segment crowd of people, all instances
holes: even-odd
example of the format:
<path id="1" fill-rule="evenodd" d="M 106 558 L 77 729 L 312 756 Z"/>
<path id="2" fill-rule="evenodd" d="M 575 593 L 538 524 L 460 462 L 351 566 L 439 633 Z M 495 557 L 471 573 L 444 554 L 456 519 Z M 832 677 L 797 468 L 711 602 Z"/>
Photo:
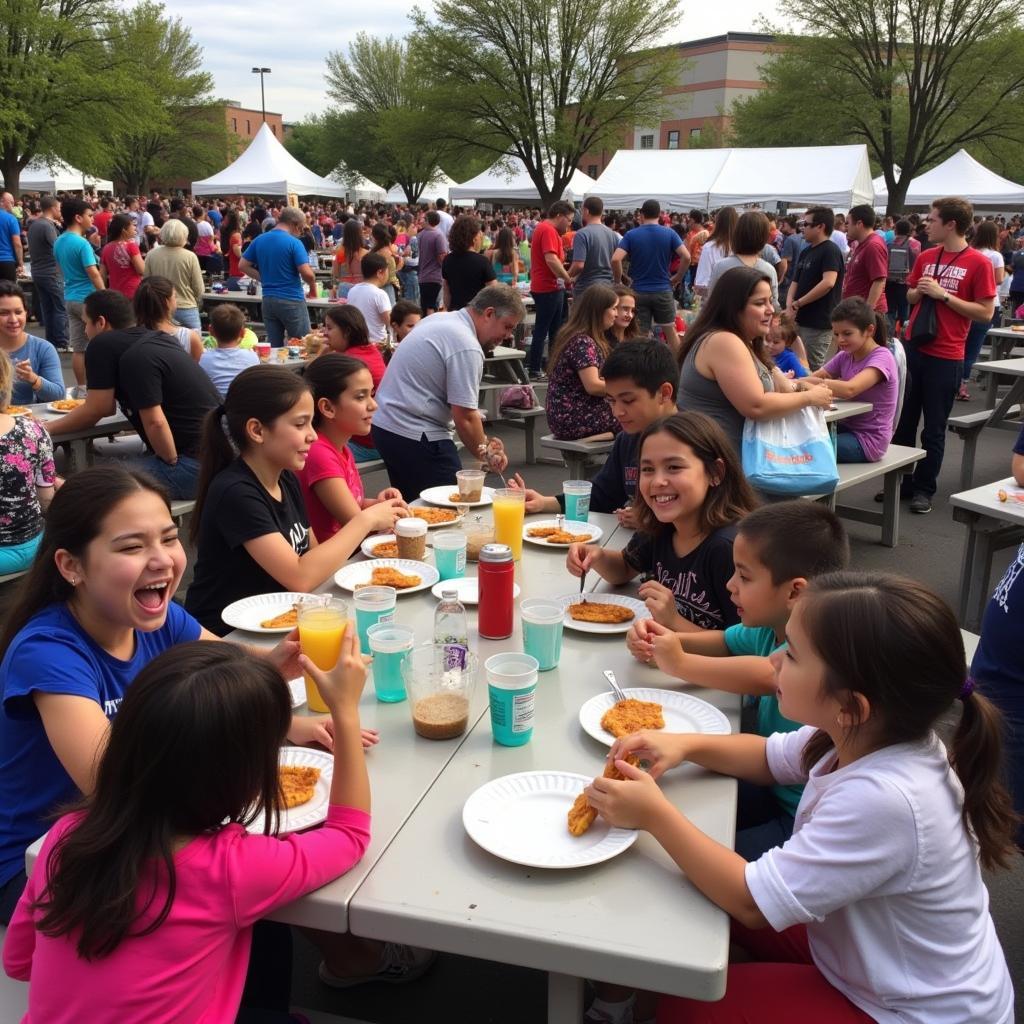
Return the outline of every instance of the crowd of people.
<path id="1" fill-rule="evenodd" d="M 510 458 L 478 410 L 486 358 L 499 343 L 513 344 L 531 299 L 535 320 L 526 363 L 557 438 L 610 438 L 612 451 L 593 479 L 590 504 L 635 532 L 621 552 L 585 542 L 568 548 L 566 573 L 635 587 L 652 616 L 634 623 L 625 641 L 632 656 L 688 683 L 742 694 L 757 706 L 751 731 L 726 738 L 643 732 L 617 741 L 609 756 L 622 777 L 594 779 L 587 798 L 609 823 L 649 831 L 692 883 L 733 918 L 733 937 L 754 962 L 732 964 L 725 998 L 711 1005 L 597 984 L 591 1024 L 797 1019 L 839 1021 L 1013 1020 L 1013 989 L 990 915 L 981 870 L 1008 866 L 1024 840 L 1024 731 L 1018 650 L 1022 550 L 995 593 L 970 670 L 953 612 L 922 583 L 853 571 L 844 527 L 823 504 L 757 493 L 743 473 L 743 425 L 859 397 L 872 409 L 840 424 L 838 460 L 876 462 L 893 441 L 926 449 L 905 485 L 912 512 L 927 513 L 937 486 L 946 422 L 966 376 L 973 326 L 993 323 L 998 287 L 1024 282 L 1024 227 L 977 217 L 963 198 L 937 198 L 923 219 L 894 221 L 858 205 L 841 219 L 824 206 L 776 219 L 761 211 L 667 214 L 651 199 L 630 217 L 605 212 L 600 199 L 490 216 L 430 209 L 101 200 L 98 211 L 79 197 L 21 203 L 1 197 L 12 258 L 0 263 L 0 481 L 0 573 L 27 571 L 0 631 L 0 915 L 7 973 L 30 981 L 30 1021 L 84 1020 L 97 999 L 124 1018 L 287 1021 L 290 930 L 261 919 L 349 869 L 366 851 L 372 822 L 364 750 L 385 739 L 359 725 L 358 704 L 366 673 L 351 631 L 336 669 L 322 673 L 300 656 L 294 634 L 267 652 L 225 641 L 224 607 L 258 593 L 315 591 L 374 533 L 389 531 L 426 487 L 451 484 L 464 458 L 505 474 Z M 277 749 L 285 740 L 334 750 L 331 808 L 323 828 L 279 839 L 244 831 L 253 806 L 275 819 Z M 311 332 L 306 298 L 323 257 L 331 264 L 321 352 L 302 369 L 260 364 L 238 305 L 220 304 L 202 324 L 204 274 L 234 288 L 259 279 L 267 338 L 274 347 Z M 656 779 L 686 761 L 741 779 L 734 849 L 714 842 L 663 797 Z M 430 950 L 314 932 L 326 985 L 413 981 L 431 966 Z M 57 476 L 53 445 L 120 408 L 146 446 L 145 456 Z M 9 407 L 65 395 L 57 349 L 70 347 L 85 402 L 45 427 Z M 304 670 L 316 679 L 330 715 L 292 717 L 286 682 Z M 170 497 L 195 498 L 189 540 L 195 569 L 182 604 L 174 601 L 187 558 L 170 511 Z M 514 472 L 529 514 L 564 511 L 565 495 L 545 495 Z M 27 248 L 43 339 L 28 332 L 23 276 Z M 382 458 L 390 485 L 367 495 L 358 463 Z M 955 702 L 961 714 L 947 751 L 935 730 Z M 48 832 L 31 878 L 24 871 L 24 848 Z M 1024 431 L 1011 469 L 1024 487 Z M 1011 725 L 1003 752 L 1000 710 Z"/>

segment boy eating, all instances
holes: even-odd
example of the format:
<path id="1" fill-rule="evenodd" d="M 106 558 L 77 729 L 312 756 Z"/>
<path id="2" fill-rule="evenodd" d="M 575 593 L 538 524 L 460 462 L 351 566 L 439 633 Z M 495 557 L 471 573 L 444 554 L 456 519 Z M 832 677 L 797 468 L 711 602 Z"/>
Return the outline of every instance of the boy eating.
<path id="1" fill-rule="evenodd" d="M 230 304 L 218 304 L 210 314 L 210 332 L 217 343 L 217 348 L 205 351 L 201 357 L 199 365 L 206 373 L 219 393 L 223 397 L 234 378 L 243 370 L 260 362 L 255 350 L 241 348 L 241 342 L 246 330 L 245 316 L 237 305 Z"/>

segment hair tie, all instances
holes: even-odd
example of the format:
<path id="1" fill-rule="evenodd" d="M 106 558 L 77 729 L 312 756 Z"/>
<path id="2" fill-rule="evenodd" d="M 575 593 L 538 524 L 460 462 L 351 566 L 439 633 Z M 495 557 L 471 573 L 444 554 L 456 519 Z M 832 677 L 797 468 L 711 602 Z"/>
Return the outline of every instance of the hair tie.
<path id="1" fill-rule="evenodd" d="M 974 691 L 976 686 L 976 683 L 972 676 L 968 675 L 966 678 L 958 696 L 961 701 L 966 701 Z"/>

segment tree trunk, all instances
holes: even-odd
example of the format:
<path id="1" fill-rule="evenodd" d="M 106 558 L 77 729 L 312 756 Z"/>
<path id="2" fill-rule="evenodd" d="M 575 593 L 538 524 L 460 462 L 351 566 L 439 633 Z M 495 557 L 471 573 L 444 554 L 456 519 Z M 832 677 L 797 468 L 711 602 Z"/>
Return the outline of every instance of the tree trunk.
<path id="1" fill-rule="evenodd" d="M 905 170 L 901 169 L 900 180 L 889 189 L 887 203 L 886 214 L 895 217 L 903 213 L 904 211 L 906 197 L 911 179 L 911 175 Z"/>
<path id="2" fill-rule="evenodd" d="M 0 173 L 3 177 L 4 189 L 17 197 L 20 190 L 20 173 L 27 162 L 20 157 L 16 148 L 9 143 L 0 150 Z"/>

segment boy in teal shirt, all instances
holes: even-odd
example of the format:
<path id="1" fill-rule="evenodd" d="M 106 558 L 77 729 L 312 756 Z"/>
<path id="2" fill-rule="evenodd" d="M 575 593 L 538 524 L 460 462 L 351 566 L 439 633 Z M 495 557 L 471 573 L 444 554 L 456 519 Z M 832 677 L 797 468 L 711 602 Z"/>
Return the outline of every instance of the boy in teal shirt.
<path id="1" fill-rule="evenodd" d="M 639 660 L 656 663 L 664 672 L 698 685 L 743 694 L 756 700 L 756 733 L 764 737 L 802 727 L 780 714 L 775 673 L 767 657 L 785 644 L 785 629 L 795 602 L 813 577 L 846 568 L 850 554 L 843 524 L 824 505 L 804 499 L 767 505 L 749 514 L 739 525 L 733 549 L 735 572 L 727 585 L 742 622 L 723 631 L 678 634 L 651 620 L 640 620 L 631 628 L 627 646 Z M 740 782 L 735 850 L 748 860 L 755 860 L 765 851 L 786 841 L 792 833 L 793 821 L 802 786 L 762 787 Z"/>

